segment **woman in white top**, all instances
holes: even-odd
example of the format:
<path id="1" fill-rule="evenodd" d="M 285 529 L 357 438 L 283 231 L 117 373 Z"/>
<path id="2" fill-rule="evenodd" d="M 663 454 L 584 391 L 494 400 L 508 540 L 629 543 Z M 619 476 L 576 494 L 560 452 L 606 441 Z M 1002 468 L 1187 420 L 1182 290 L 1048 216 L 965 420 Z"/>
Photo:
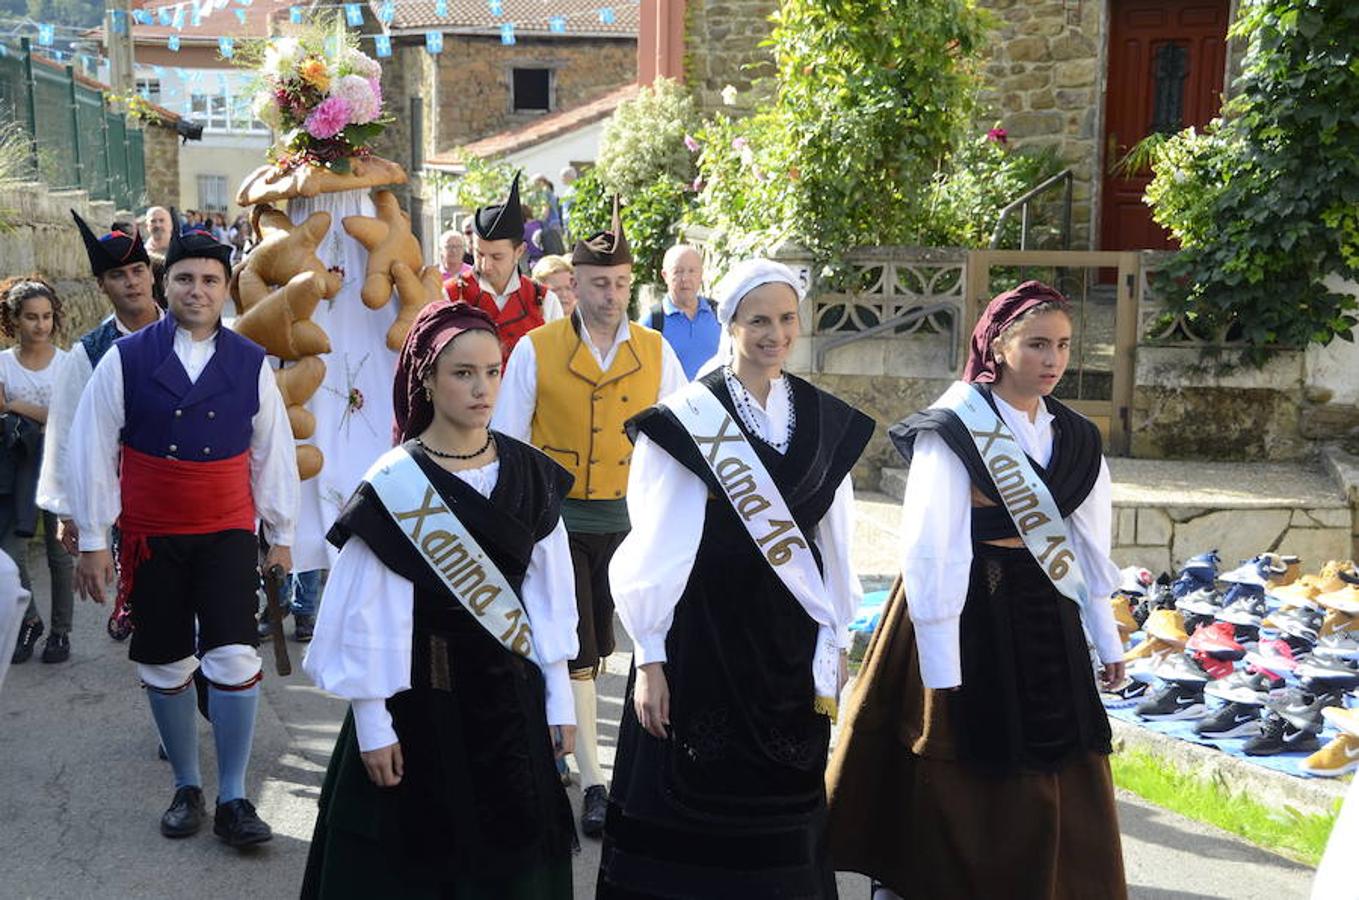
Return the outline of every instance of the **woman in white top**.
<path id="1" fill-rule="evenodd" d="M 328 536 L 341 549 L 328 581 L 305 667 L 318 686 L 350 700 L 351 707 L 328 767 L 303 885 L 303 897 L 462 897 L 546 900 L 572 897 L 571 856 L 576 841 L 571 809 L 553 760 L 572 751 L 575 721 L 566 663 L 577 653 L 574 581 L 567 537 L 558 512 L 572 477 L 538 450 L 487 429 L 499 387 L 502 357 L 496 327 L 486 312 L 441 300 L 424 308 L 413 325 L 399 358 L 395 391 L 396 435 L 403 443 L 374 464 Z"/>
<path id="2" fill-rule="evenodd" d="M 73 558 L 59 543 L 57 517 L 36 507 L 37 480 L 42 458 L 44 433 L 55 377 L 65 353 L 51 341 L 62 320 L 61 301 L 50 284 L 35 275 L 0 282 L 0 329 L 18 344 L 0 353 L 0 418 L 4 422 L 0 440 L 0 491 L 0 546 L 16 560 L 24 589 L 32 590 L 27 564 L 28 539 L 34 535 L 41 514 L 51 586 L 51 628 L 42 653 L 42 662 L 55 663 L 69 660 L 73 604 Z M 26 663 L 45 628 L 35 597 L 31 599 L 11 658 L 13 664 Z"/>
<path id="3" fill-rule="evenodd" d="M 1127 896 L 1108 756 L 1111 732 L 1098 693 L 1087 633 L 1102 664 L 1100 678 L 1109 687 L 1123 680 L 1122 646 L 1106 598 L 1117 584 L 1118 568 L 1110 561 L 1110 479 L 1096 426 L 1051 396 L 1068 363 L 1072 326 L 1064 297 L 1039 282 L 1028 282 L 993 299 L 974 331 L 965 381 L 934 405 L 894 427 L 889 436 L 910 465 L 902 516 L 902 591 L 895 591 L 869 649 L 830 770 L 832 857 L 838 868 L 862 871 L 886 885 L 881 895 L 1120 899 Z M 1090 604 L 1070 599 L 1057 585 L 1079 596 L 1072 572 L 1083 574 Z M 1051 525 L 1036 552 L 1019 537 L 1021 524 L 1029 534 Z M 1028 478 L 1041 480 L 1050 495 L 1049 516 Z M 1022 477 L 1016 449 L 1026 455 L 1033 475 Z"/>
<path id="4" fill-rule="evenodd" d="M 629 422 L 635 444 L 627 497 L 632 529 L 610 564 L 610 581 L 620 619 L 634 641 L 634 674 L 624 706 L 598 883 L 598 897 L 834 897 L 834 875 L 826 860 L 824 767 L 848 632 L 862 593 L 849 560 L 854 498 L 849 474 L 872 434 L 873 420 L 782 368 L 798 335 L 799 285 L 794 273 L 778 263 L 755 259 L 737 265 L 718 286 L 718 317 L 726 331 L 719 367 Z M 690 402 L 708 408 L 712 431 L 683 417 Z M 749 451 L 745 462 L 725 458 L 737 437 Z M 772 499 L 787 505 L 773 522 Z"/>

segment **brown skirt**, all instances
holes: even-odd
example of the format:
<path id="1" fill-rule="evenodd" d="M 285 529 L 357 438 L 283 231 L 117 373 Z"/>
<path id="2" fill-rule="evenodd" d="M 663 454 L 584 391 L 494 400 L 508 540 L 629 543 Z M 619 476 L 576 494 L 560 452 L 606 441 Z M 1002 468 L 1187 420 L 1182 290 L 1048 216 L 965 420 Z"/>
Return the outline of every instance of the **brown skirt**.
<path id="1" fill-rule="evenodd" d="M 1124 900 L 1127 895 L 1112 779 L 1106 755 L 1080 753 L 1053 772 L 991 773 L 957 760 L 949 692 L 925 689 L 920 675 L 913 627 L 899 578 L 892 590 L 853 691 L 844 709 L 845 721 L 827 770 L 829 812 L 828 837 L 833 867 L 867 874 L 906 898 L 1018 898 L 1038 900 Z"/>

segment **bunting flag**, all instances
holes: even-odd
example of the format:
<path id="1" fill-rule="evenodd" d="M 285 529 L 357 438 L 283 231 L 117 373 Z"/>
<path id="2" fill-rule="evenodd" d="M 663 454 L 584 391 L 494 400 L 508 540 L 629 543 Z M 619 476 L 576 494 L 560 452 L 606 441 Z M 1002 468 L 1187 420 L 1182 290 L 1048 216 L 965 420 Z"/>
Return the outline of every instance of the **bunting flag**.
<path id="1" fill-rule="evenodd" d="M 427 51 L 432 54 L 438 54 L 442 52 L 443 46 L 443 36 L 442 32 L 434 31 L 426 32 L 425 41 Z"/>
<path id="2" fill-rule="evenodd" d="M 436 0 L 435 7 L 435 15 L 442 18 L 447 16 L 447 0 Z"/>
<path id="3" fill-rule="evenodd" d="M 40 46 L 49 47 L 53 45 L 54 41 L 54 32 L 55 30 L 53 24 L 38 24 L 38 30 L 37 41 Z"/>
<path id="4" fill-rule="evenodd" d="M 558 34 L 566 33 L 566 19 L 560 15 L 549 18 L 548 22 L 550 32 Z"/>
<path id="5" fill-rule="evenodd" d="M 172 19 L 171 12 L 168 7 L 161 7 L 157 9 L 157 20 L 160 26 L 170 26 Z"/>
<path id="6" fill-rule="evenodd" d="M 377 57 L 382 58 L 387 58 L 391 56 L 391 40 L 389 35 L 385 34 L 375 35 L 375 52 Z"/>
<path id="7" fill-rule="evenodd" d="M 358 3 L 347 3 L 343 5 L 347 24 L 353 27 L 360 27 L 363 23 L 362 6 Z"/>
<path id="8" fill-rule="evenodd" d="M 111 28 L 114 34 L 126 34 L 128 29 L 127 20 L 127 13 L 123 10 L 119 9 L 111 10 Z"/>
<path id="9" fill-rule="evenodd" d="M 190 16 L 190 23 L 191 27 L 200 27 L 202 23 L 202 18 L 200 9 L 198 7 L 194 7 L 191 11 Z"/>
<path id="10" fill-rule="evenodd" d="M 180 48 L 180 37 L 176 34 L 172 34 L 167 37 L 167 48 L 172 52 L 179 52 Z"/>
<path id="11" fill-rule="evenodd" d="M 502 0 L 488 0 L 488 11 L 494 16 L 498 17 L 503 15 L 503 5 Z"/>
<path id="12" fill-rule="evenodd" d="M 218 39 L 219 52 L 221 56 L 226 59 L 231 59 L 234 55 L 234 38 L 227 36 L 223 36 Z"/>
<path id="13" fill-rule="evenodd" d="M 293 24 L 302 24 L 303 20 L 303 15 L 302 8 L 298 6 L 290 6 L 289 11 L 290 22 Z"/>
<path id="14" fill-rule="evenodd" d="M 395 13 L 395 5 L 394 0 L 383 0 L 378 12 L 378 17 L 379 21 L 385 24 L 389 24 L 393 21 Z"/>
<path id="15" fill-rule="evenodd" d="M 234 12 L 240 24 L 244 25 L 246 22 L 246 10 L 237 7 Z"/>
<path id="16" fill-rule="evenodd" d="M 502 23 L 500 30 L 501 43 L 504 45 L 516 45 L 515 26 L 513 22 Z"/>
<path id="17" fill-rule="evenodd" d="M 150 24 L 152 20 L 150 15 L 143 9 L 138 8 L 132 11 L 132 16 L 135 23 L 145 25 Z"/>
<path id="18" fill-rule="evenodd" d="M 601 24 L 610 25 L 614 24 L 616 20 L 614 11 L 612 7 L 603 7 L 598 10 L 599 20 Z"/>
<path id="19" fill-rule="evenodd" d="M 185 15 L 183 7 L 177 7 L 174 12 L 171 24 L 171 26 L 177 30 L 182 30 L 184 26 Z"/>

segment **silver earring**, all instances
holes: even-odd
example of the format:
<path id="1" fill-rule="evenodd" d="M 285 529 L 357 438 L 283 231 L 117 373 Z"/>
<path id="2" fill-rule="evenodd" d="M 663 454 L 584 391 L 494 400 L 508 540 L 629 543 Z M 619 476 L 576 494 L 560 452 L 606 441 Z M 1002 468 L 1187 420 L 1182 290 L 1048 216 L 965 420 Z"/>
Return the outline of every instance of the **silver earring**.
<path id="1" fill-rule="evenodd" d="M 427 385 L 423 387 L 425 399 L 428 401 L 432 400 L 432 392 L 429 386 Z"/>

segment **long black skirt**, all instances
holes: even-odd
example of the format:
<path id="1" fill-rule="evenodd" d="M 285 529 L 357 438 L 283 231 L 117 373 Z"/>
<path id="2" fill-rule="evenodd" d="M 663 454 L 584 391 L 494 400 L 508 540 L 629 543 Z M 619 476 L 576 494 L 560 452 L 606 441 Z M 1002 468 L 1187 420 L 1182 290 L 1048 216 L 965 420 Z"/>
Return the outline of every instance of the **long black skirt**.
<path id="1" fill-rule="evenodd" d="M 302 897 L 505 898 L 509 900 L 553 900 L 572 897 L 571 856 L 577 844 L 571 807 L 556 771 L 545 711 L 543 674 L 532 664 L 507 652 L 459 609 L 445 615 L 438 632 L 417 629 L 413 645 L 413 687 L 387 701 L 403 753 L 404 776 L 398 787 L 382 789 L 372 783 L 363 766 L 351 716 L 347 716 L 328 767 L 302 891 Z"/>

